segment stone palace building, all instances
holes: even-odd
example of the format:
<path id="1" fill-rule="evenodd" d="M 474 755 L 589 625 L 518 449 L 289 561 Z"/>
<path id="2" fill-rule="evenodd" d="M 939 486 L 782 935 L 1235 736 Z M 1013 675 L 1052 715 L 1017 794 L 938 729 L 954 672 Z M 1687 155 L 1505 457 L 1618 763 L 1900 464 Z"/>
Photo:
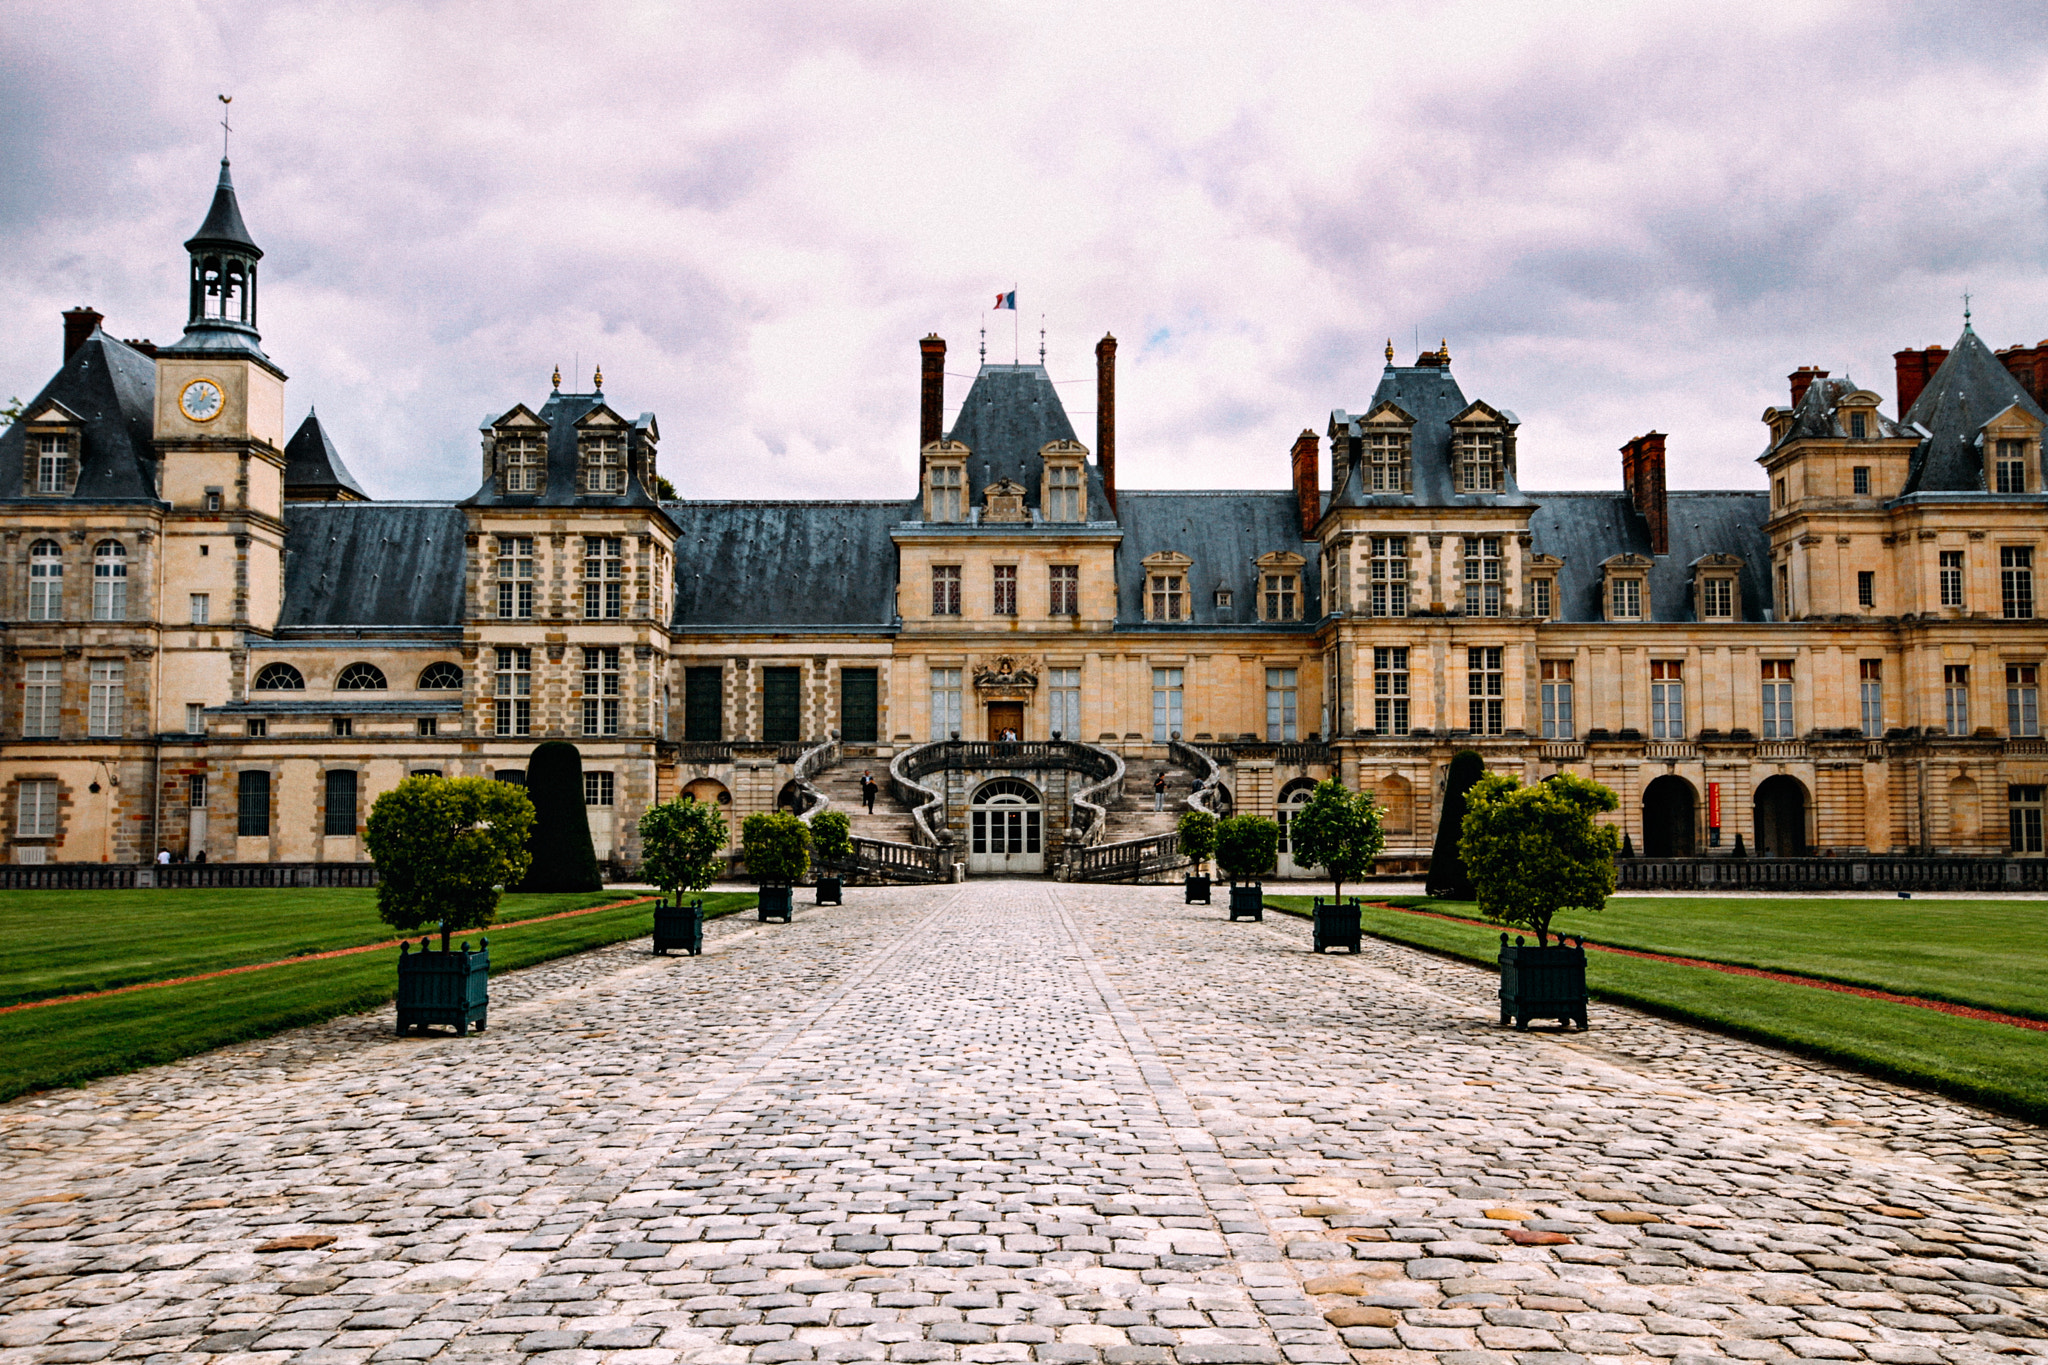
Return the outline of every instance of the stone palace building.
<path id="1" fill-rule="evenodd" d="M 2041 446 L 2048 346 L 1992 352 L 1967 325 L 1954 347 L 1899 352 L 1896 400 L 1806 366 L 1762 418 L 1764 491 L 1668 491 L 1661 433 L 1622 447 L 1623 492 L 1539 492 L 1541 452 L 1523 466 L 1515 414 L 1463 394 L 1445 347 L 1385 367 L 1375 393 L 1272 456 L 1270 490 L 1138 491 L 1116 482 L 1115 339 L 1099 343 L 1094 447 L 1082 443 L 1043 364 L 983 364 L 947 430 L 942 339 L 923 339 L 919 487 L 878 501 L 660 501 L 656 416 L 563 386 L 484 417 L 476 488 L 449 502 L 379 502 L 360 488 L 316 415 L 296 416 L 257 329 L 259 262 L 224 162 L 209 213 L 191 240 L 188 326 L 171 346 L 115 340 L 89 308 L 64 314 L 63 364 L 0 439 L 5 699 L 0 715 L 0 819 L 9 863 L 144 862 L 160 848 L 217 862 L 360 861 L 370 801 L 411 772 L 519 778 L 534 744 L 558 736 L 578 744 L 599 854 L 632 866 L 640 810 L 681 792 L 744 812 L 795 802 L 820 771 L 947 772 L 945 820 L 978 871 L 1057 869 L 1075 782 L 1109 772 L 1148 795 L 1155 770 L 1203 782 L 1213 807 L 1284 815 L 1325 775 L 1374 790 L 1389 813 L 1389 868 L 1426 860 L 1444 768 L 1462 747 L 1531 778 L 1568 768 L 1614 787 L 1634 848 L 1657 856 L 1879 852 L 2040 855 L 2048 749 L 2040 735 L 2040 675 L 2048 645 L 2035 585 L 2047 522 Z"/>

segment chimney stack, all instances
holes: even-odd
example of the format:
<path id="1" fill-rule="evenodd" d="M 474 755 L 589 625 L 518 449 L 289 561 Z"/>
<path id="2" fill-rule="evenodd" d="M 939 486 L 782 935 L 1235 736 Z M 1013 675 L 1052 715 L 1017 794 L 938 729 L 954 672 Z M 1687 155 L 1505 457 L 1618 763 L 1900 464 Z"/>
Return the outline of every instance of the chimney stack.
<path id="1" fill-rule="evenodd" d="M 1624 480 L 1632 505 L 1645 521 L 1652 555 L 1669 554 L 1669 529 L 1666 493 L 1666 435 L 1653 431 L 1633 439 L 1622 447 Z"/>
<path id="2" fill-rule="evenodd" d="M 102 315 L 88 306 L 81 305 L 62 314 L 64 322 L 63 360 L 68 361 L 89 338 L 92 333 L 104 320 Z"/>
<path id="3" fill-rule="evenodd" d="M 1921 351 L 1907 349 L 1894 353 L 1897 408 L 1899 419 L 1903 422 L 1906 413 L 1930 381 L 1947 356 L 1948 350 L 1938 345 L 1931 345 Z"/>
<path id="4" fill-rule="evenodd" d="M 1790 384 L 1791 406 L 1796 408 L 1814 382 L 1828 377 L 1829 371 L 1805 365 L 1791 373 L 1788 378 Z"/>
<path id="5" fill-rule="evenodd" d="M 1096 453 L 1112 516 L 1117 514 L 1117 497 L 1115 477 L 1115 359 L 1117 343 L 1113 335 L 1105 334 L 1095 348 L 1098 379 Z"/>
<path id="6" fill-rule="evenodd" d="M 1313 535 L 1320 518 L 1321 509 L 1319 481 L 1319 438 L 1311 429 L 1303 429 L 1291 450 L 1294 485 L 1304 540 Z"/>
<path id="7" fill-rule="evenodd" d="M 922 364 L 919 449 L 943 439 L 944 362 L 947 344 L 933 332 L 920 341 Z"/>

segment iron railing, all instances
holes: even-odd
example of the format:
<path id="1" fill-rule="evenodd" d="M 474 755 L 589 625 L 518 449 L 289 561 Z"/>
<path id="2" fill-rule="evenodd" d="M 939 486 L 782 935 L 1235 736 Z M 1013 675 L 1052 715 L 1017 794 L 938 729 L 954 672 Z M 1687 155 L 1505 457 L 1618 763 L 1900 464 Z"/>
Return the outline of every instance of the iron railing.
<path id="1" fill-rule="evenodd" d="M 1871 891 L 2028 890 L 2048 887 L 2048 860 L 1934 855 L 1821 858 L 1624 858 L 1617 863 L 1618 885 L 1623 888 L 1674 888 L 1715 887 L 1768 890 L 1867 890 Z"/>

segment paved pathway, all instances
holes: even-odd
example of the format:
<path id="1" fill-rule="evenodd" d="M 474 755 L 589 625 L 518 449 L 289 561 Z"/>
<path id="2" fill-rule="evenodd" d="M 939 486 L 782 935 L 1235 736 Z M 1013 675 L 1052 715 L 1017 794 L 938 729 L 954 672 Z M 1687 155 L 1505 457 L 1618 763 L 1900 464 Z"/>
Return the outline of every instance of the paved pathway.
<path id="1" fill-rule="evenodd" d="M 2048 1358 L 2048 1218 L 2041 1130 L 1615 1009 L 1599 1008 L 1591 1035 L 1545 1036 L 1497 1029 L 1484 973 L 1386 945 L 1353 959 L 1310 955 L 1302 921 L 1233 925 L 1165 889 L 981 883 L 853 892 L 845 909 L 803 909 L 792 926 L 714 921 L 705 957 L 654 959 L 626 944 L 499 979 L 488 1035 L 396 1040 L 386 1010 L 0 1109 L 0 1363 L 118 1359 L 300 1362 L 545 1360 L 550 1365 L 892 1360 L 1143 1365 L 1600 1365 L 1622 1357 L 1705 1361 L 1817 1358 L 1936 1365 Z"/>

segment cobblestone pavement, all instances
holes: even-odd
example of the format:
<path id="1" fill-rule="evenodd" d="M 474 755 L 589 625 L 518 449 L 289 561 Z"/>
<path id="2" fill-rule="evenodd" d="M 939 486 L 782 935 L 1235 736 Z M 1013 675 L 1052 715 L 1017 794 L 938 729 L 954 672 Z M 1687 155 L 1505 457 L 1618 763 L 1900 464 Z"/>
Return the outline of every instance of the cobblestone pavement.
<path id="1" fill-rule="evenodd" d="M 1301 920 L 1233 924 L 1167 889 L 981 883 L 852 892 L 844 909 L 802 908 L 792 926 L 714 921 L 703 958 L 649 958 L 643 939 L 498 979 L 485 1036 L 395 1039 L 386 1010 L 0 1108 L 0 1362 L 261 1360 L 306 1365 L 531 1358 L 552 1365 L 894 1360 L 1142 1365 L 1607 1365 L 1608 1360 L 1870 1360 L 1895 1365 L 2048 1359 L 2048 1211 L 2037 1201 L 2042 1133 L 1976 1111 L 1609 1008 L 1586 1036 L 1499 1030 L 1482 972 L 1389 946 L 1352 958 L 1309 954 Z"/>

